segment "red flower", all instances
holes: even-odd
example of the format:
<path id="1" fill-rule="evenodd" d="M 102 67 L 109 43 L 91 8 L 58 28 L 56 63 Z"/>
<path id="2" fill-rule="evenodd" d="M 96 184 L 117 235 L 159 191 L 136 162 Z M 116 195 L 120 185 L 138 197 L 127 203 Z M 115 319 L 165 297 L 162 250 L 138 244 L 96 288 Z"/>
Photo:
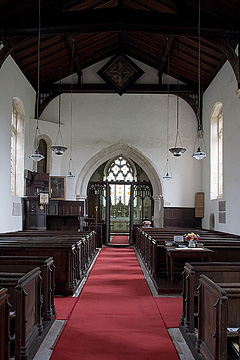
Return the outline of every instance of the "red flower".
<path id="1" fill-rule="evenodd" d="M 186 240 L 189 241 L 191 240 L 198 241 L 199 235 L 196 234 L 192 232 L 193 233 L 188 233 L 185 237 Z"/>

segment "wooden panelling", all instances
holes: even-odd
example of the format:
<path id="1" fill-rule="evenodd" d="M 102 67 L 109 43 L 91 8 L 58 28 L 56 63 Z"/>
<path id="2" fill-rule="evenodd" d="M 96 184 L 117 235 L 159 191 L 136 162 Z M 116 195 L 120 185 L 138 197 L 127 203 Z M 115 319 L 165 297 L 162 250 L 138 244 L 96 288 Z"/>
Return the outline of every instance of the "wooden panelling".
<path id="1" fill-rule="evenodd" d="M 195 218 L 195 209 L 193 208 L 180 208 L 166 207 L 168 208 L 164 208 L 164 227 L 171 227 L 200 228 L 201 226 L 201 219 L 199 218 Z"/>
<path id="2" fill-rule="evenodd" d="M 195 217 L 198 218 L 203 218 L 204 216 L 204 192 L 197 192 L 195 195 Z"/>

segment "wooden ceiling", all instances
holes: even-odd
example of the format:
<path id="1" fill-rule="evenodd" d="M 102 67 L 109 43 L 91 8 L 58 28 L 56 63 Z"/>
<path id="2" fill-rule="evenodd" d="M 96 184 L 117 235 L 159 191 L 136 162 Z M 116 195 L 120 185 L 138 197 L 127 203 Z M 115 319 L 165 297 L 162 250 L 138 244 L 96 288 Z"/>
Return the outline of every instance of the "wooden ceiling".
<path id="1" fill-rule="evenodd" d="M 38 56 L 39 18 L 41 24 L 40 29 L 41 36 L 40 43 L 40 68 L 39 75 L 41 94 L 53 91 L 56 82 L 74 73 L 78 73 L 78 83 L 71 87 L 71 91 L 80 92 L 91 92 L 112 91 L 107 84 L 85 84 L 82 75 L 82 70 L 100 61 L 118 54 L 124 54 L 145 64 L 157 70 L 159 77 L 159 85 L 133 85 L 126 91 L 144 93 L 150 92 L 155 93 L 167 92 L 162 81 L 162 74 L 168 73 L 173 77 L 186 84 L 182 89 L 186 94 L 193 93 L 197 96 L 199 90 L 198 85 L 200 80 L 202 92 L 206 89 L 228 58 L 233 68 L 239 84 L 239 61 L 235 51 L 240 37 L 240 28 L 239 24 L 240 12 L 239 0 L 201 0 L 199 13 L 199 0 L 51 0 L 41 0 L 39 17 L 39 0 L 0 0 L 0 40 L 4 46 L 0 51 L 0 66 L 10 53 L 33 87 L 37 90 L 38 78 Z M 69 91 L 69 87 L 65 86 L 62 91 Z M 199 67 L 199 52 L 201 59 Z"/>

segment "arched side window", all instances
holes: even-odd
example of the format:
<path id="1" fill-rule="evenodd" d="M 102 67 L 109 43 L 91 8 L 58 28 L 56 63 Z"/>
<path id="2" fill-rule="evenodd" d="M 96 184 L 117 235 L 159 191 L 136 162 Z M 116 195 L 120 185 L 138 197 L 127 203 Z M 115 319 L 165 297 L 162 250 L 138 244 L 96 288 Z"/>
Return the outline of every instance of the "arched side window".
<path id="1" fill-rule="evenodd" d="M 18 99 L 14 98 L 12 101 L 12 106 L 11 129 L 11 152 L 10 156 L 11 172 L 11 194 L 17 196 L 22 197 L 24 194 L 24 149 L 25 127 L 25 116 L 22 104 Z"/>
<path id="2" fill-rule="evenodd" d="M 222 103 L 217 103 L 214 107 L 211 117 L 210 126 L 210 144 L 211 150 L 210 171 L 210 199 L 212 200 L 222 198 L 223 194 L 223 108 Z"/>
<path id="3" fill-rule="evenodd" d="M 110 182 L 122 182 L 120 181 L 132 182 L 134 179 L 134 172 L 132 167 L 128 161 L 122 156 L 119 156 L 111 162 L 107 170 L 106 180 Z M 113 184 L 110 186 L 111 190 L 111 201 L 112 205 L 116 205 L 118 202 L 122 202 L 125 206 L 129 204 L 130 194 L 130 185 L 126 185 L 119 183 L 121 184 Z"/>
<path id="4" fill-rule="evenodd" d="M 45 158 L 38 162 L 37 163 L 37 172 L 42 173 L 46 173 L 47 171 L 47 144 L 45 140 L 44 139 L 40 139 L 39 142 L 38 149 L 41 155 L 45 156 L 43 157 Z"/>

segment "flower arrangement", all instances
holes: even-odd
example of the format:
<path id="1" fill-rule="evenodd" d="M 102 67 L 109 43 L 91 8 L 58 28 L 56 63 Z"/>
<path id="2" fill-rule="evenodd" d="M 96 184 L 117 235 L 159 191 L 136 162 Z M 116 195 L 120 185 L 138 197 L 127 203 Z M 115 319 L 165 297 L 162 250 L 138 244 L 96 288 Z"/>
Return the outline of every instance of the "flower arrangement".
<path id="1" fill-rule="evenodd" d="M 184 236 L 187 241 L 193 240 L 194 241 L 198 241 L 199 237 L 199 235 L 192 232 L 190 233 L 184 235 Z"/>
<path id="2" fill-rule="evenodd" d="M 147 220 L 144 220 L 143 222 L 143 226 L 149 227 L 151 225 L 151 221 Z"/>

